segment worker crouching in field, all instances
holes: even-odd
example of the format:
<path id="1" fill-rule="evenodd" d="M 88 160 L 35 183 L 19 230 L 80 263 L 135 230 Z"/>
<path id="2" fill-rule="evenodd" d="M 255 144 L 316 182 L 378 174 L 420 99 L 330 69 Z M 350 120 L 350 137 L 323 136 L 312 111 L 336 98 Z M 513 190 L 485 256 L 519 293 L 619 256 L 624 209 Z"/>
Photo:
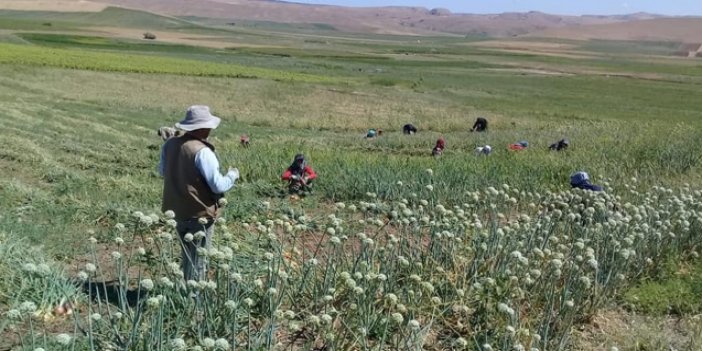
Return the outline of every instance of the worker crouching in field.
<path id="1" fill-rule="evenodd" d="M 568 139 L 564 138 L 555 143 L 554 143 L 549 146 L 549 150 L 554 151 L 560 151 L 565 150 L 569 147 L 570 143 Z"/>
<path id="2" fill-rule="evenodd" d="M 366 138 L 372 138 L 379 137 L 383 135 L 383 130 L 381 129 L 374 129 L 372 128 L 367 131 Z"/>
<path id="3" fill-rule="evenodd" d="M 526 141 L 520 141 L 516 143 L 514 143 L 509 145 L 509 149 L 515 151 L 519 151 L 527 149 L 529 147 L 529 143 Z"/>
<path id="4" fill-rule="evenodd" d="M 603 191 L 603 188 L 601 186 L 592 184 L 590 183 L 590 179 L 588 173 L 581 171 L 575 173 L 570 177 L 570 181 L 572 188 L 577 188 L 586 190 L 597 191 L 595 192 Z"/>
<path id="5" fill-rule="evenodd" d="M 303 154 L 297 154 L 291 164 L 282 175 L 282 180 L 288 182 L 288 193 L 302 196 L 306 195 L 311 191 L 311 187 L 313 182 L 317 176 L 313 169 L 308 165 Z"/>
<path id="6" fill-rule="evenodd" d="M 432 156 L 437 157 L 442 155 L 444 150 L 445 150 L 445 139 L 441 136 L 437 141 L 435 146 L 432 150 Z"/>
<path id="7" fill-rule="evenodd" d="M 475 153 L 478 155 L 483 155 L 487 156 L 487 155 L 491 154 L 492 150 L 491 146 L 489 145 L 483 145 L 485 146 L 480 146 L 475 149 Z"/>
<path id="8" fill-rule="evenodd" d="M 477 118 L 471 130 L 469 131 L 474 132 L 482 132 L 487 131 L 488 125 L 488 123 L 486 119 L 482 117 L 478 117 L 480 118 Z"/>
<path id="9" fill-rule="evenodd" d="M 185 281 L 206 279 L 207 265 L 206 257 L 199 257 L 198 249 L 202 248 L 209 249 L 212 244 L 212 238 L 215 220 L 220 216 L 224 193 L 232 188 L 239 177 L 239 171 L 235 168 L 229 169 L 226 175 L 222 175 L 219 170 L 220 165 L 215 152 L 215 148 L 208 140 L 211 131 L 220 124 L 220 119 L 212 115 L 208 106 L 191 106 L 186 113 L 185 119 L 176 125 L 180 129 L 185 131 L 184 135 L 170 139 L 163 145 L 159 166 L 159 172 L 164 179 L 162 207 L 163 212 L 172 212 L 176 221 L 176 229 L 180 237 L 182 246 L 182 259 L 181 264 Z"/>
<path id="10" fill-rule="evenodd" d="M 403 126 L 403 133 L 407 135 L 411 135 L 416 134 L 418 130 L 414 125 L 410 124 L 407 124 Z"/>
<path id="11" fill-rule="evenodd" d="M 250 145 L 250 139 L 248 135 L 244 134 L 240 136 L 240 145 L 245 148 L 248 148 Z"/>

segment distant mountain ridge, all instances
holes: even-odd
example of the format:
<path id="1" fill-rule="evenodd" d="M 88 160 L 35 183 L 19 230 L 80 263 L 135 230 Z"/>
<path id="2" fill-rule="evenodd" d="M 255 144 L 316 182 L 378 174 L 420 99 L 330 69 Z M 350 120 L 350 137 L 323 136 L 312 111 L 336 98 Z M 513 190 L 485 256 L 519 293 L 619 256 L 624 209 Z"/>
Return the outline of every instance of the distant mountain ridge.
<path id="1" fill-rule="evenodd" d="M 458 14 L 442 8 L 429 9 L 421 7 L 388 6 L 384 7 L 346 7 L 331 5 L 304 4 L 273 0 L 93 0 L 103 3 L 177 16 L 195 16 L 236 20 L 256 20 L 289 23 L 321 23 L 330 25 L 341 31 L 386 34 L 431 35 L 443 34 L 464 35 L 480 35 L 496 37 L 515 36 L 549 29 L 576 26 L 614 23 L 647 18 L 657 18 L 661 16 L 644 13 L 614 16 L 571 16 L 553 15 L 535 11 L 524 13 L 507 13 L 487 15 L 469 14 Z"/>
<path id="2" fill-rule="evenodd" d="M 452 13 L 449 9 L 401 6 L 367 7 L 347 7 L 332 5 L 305 4 L 274 0 L 0 0 L 0 8 L 25 6 L 29 9 L 46 8 L 53 3 L 55 8 L 88 9 L 88 5 L 97 6 L 115 6 L 173 16 L 209 18 L 219 20 L 223 23 L 235 23 L 239 21 L 259 21 L 296 24 L 313 24 L 322 28 L 347 32 L 425 36 L 448 35 L 495 37 L 538 36 L 580 39 L 663 40 L 702 42 L 698 35 L 702 30 L 702 17 L 673 17 L 642 12 L 612 16 L 592 15 L 574 16 L 549 14 L 537 11 L 523 12 L 509 12 L 498 14 L 470 14 Z"/>

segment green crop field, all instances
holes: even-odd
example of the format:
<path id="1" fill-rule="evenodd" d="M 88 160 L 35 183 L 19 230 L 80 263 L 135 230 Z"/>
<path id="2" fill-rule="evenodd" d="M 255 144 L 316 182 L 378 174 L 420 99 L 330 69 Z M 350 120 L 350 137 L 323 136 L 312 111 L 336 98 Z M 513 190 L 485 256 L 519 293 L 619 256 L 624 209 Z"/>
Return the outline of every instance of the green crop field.
<path id="1" fill-rule="evenodd" d="M 698 259 L 702 236 L 702 61 L 672 57 L 679 43 L 510 39 L 529 47 L 530 43 L 566 43 L 580 55 L 541 51 L 525 52 L 483 45 L 486 38 L 379 36 L 343 33 L 319 24 L 289 25 L 245 21 L 233 26 L 204 18 L 177 18 L 110 8 L 100 13 L 0 12 L 0 349 L 21 350 L 611 350 L 699 350 L 702 263 Z M 188 105 L 207 104 L 224 121 L 211 137 L 223 167 L 238 167 L 243 177 L 226 197 L 228 203 L 216 229 L 208 280 L 183 282 L 178 273 L 179 245 L 168 214 L 160 211 L 162 181 L 156 171 L 162 141 L 155 130 L 181 120 Z M 304 153 L 319 176 L 312 194 L 302 199 L 285 195 L 280 176 L 296 153 Z M 188 43 L 100 34 L 99 26 L 192 35 Z M 586 170 L 604 193 L 570 190 L 569 175 Z M 488 133 L 472 133 L 468 130 L 479 115 L 490 120 Z M 429 156 L 436 139 L 444 136 L 448 150 L 439 159 Z M 573 143 L 567 151 L 551 152 L 548 145 L 566 136 Z M 509 151 L 508 144 L 527 139 L 527 150 Z M 475 154 L 474 148 L 488 144 L 494 149 L 488 157 Z M 364 139 L 368 128 L 384 129 L 381 138 Z M 402 135 L 405 122 L 418 126 L 417 135 Z M 238 146 L 242 133 L 251 136 L 251 148 Z M 194 45 L 197 41 L 222 43 L 220 48 Z"/>

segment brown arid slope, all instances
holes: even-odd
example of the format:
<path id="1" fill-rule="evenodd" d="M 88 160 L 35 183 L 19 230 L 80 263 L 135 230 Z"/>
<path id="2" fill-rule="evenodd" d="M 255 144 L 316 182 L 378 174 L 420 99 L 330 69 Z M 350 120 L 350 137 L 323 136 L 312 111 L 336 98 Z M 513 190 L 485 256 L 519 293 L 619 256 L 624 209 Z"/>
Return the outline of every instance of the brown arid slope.
<path id="1" fill-rule="evenodd" d="M 489 15 L 454 14 L 442 9 L 428 9 L 420 7 L 378 7 L 356 8 L 322 5 L 313 5 L 264 0 L 94 0 L 111 5 L 144 10 L 162 14 L 178 16 L 192 16 L 238 20 L 252 20 L 288 23 L 321 23 L 328 24 L 342 31 L 387 34 L 431 35 L 442 34 L 502 36 L 514 36 L 551 28 L 620 22 L 628 20 L 627 17 L 561 16 L 536 12 Z"/>
<path id="2" fill-rule="evenodd" d="M 586 40 L 591 39 L 620 40 L 663 41 L 686 42 L 702 42 L 702 17 L 688 17 L 684 18 L 662 18 L 615 23 L 574 27 L 558 28 L 553 28 L 537 32 L 531 33 L 530 36 L 559 38 L 564 39 Z"/>
<path id="3" fill-rule="evenodd" d="M 101 11 L 106 8 L 109 4 L 91 1 L 75 0 L 0 0 L 0 9 L 7 10 L 38 11 L 79 12 L 96 12 Z"/>

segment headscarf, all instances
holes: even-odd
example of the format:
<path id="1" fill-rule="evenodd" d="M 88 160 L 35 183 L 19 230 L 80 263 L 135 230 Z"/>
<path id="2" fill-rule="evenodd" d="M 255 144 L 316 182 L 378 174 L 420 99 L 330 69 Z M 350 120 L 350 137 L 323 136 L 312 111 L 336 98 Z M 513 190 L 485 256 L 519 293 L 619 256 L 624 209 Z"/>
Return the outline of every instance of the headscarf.
<path id="1" fill-rule="evenodd" d="M 586 172 L 580 171 L 577 172 L 573 174 L 572 174 L 570 178 L 570 182 L 573 187 L 575 187 L 579 185 L 587 183 L 589 180 L 589 176 Z"/>
<path id="2" fill-rule="evenodd" d="M 445 139 L 442 137 L 441 137 L 437 140 L 435 148 L 440 149 L 445 149 Z"/>
<path id="3" fill-rule="evenodd" d="M 294 158 L 293 162 L 288 169 L 290 170 L 292 174 L 296 175 L 301 176 L 303 175 L 307 164 L 305 158 L 303 154 L 297 154 Z"/>

